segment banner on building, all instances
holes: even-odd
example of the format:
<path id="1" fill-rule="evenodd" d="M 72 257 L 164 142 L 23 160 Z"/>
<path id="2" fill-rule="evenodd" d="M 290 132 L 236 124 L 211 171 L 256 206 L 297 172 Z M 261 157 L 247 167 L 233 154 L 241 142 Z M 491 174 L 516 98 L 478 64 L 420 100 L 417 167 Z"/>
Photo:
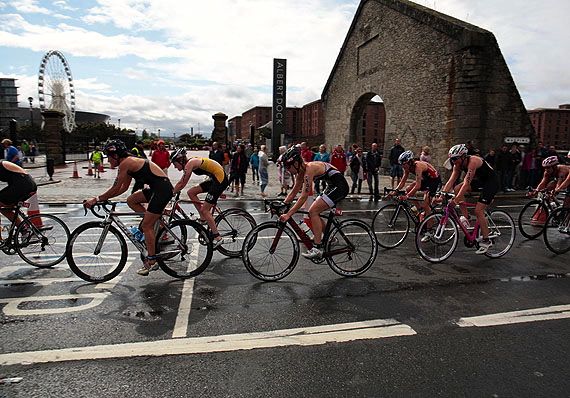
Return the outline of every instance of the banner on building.
<path id="1" fill-rule="evenodd" d="M 281 137 L 285 135 L 286 117 L 286 67 L 287 59 L 273 59 L 273 91 L 272 114 L 272 129 L 271 150 L 275 159 L 279 153 L 278 149 L 281 144 Z"/>

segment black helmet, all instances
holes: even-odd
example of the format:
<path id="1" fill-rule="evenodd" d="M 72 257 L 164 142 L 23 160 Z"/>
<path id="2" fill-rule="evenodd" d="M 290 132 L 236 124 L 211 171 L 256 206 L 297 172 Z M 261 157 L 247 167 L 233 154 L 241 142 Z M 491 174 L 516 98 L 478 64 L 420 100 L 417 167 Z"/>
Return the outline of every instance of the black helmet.
<path id="1" fill-rule="evenodd" d="M 286 168 L 287 167 L 291 166 L 294 162 L 298 161 L 302 161 L 301 153 L 299 148 L 297 147 L 292 147 L 289 149 L 283 154 L 281 159 Z"/>
<path id="2" fill-rule="evenodd" d="M 186 150 L 183 148 L 179 148 L 172 152 L 172 153 L 170 157 L 170 161 L 173 162 L 177 160 L 177 158 L 186 156 Z"/>
<path id="3" fill-rule="evenodd" d="M 103 148 L 103 152 L 107 155 L 116 154 L 120 157 L 124 157 L 128 155 L 129 153 L 127 148 L 123 141 L 116 139 L 114 140 L 110 140 L 106 142 Z"/>

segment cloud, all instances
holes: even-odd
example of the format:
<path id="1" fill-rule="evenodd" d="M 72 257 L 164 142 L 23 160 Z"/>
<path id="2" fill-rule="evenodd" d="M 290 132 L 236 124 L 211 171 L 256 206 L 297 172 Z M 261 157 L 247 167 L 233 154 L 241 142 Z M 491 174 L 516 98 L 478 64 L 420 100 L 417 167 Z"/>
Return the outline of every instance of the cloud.
<path id="1" fill-rule="evenodd" d="M 60 24 L 56 27 L 38 25 L 27 22 L 23 17 L 17 14 L 0 15 L 0 46 L 24 48 L 36 51 L 43 51 L 53 47 L 56 42 L 58 49 L 65 53 L 70 53 L 76 56 L 93 57 L 105 59 L 122 57 L 131 55 L 150 60 L 165 57 L 177 57 L 182 55 L 181 51 L 175 47 L 171 47 L 139 37 L 126 35 L 107 35 L 67 24 Z"/>

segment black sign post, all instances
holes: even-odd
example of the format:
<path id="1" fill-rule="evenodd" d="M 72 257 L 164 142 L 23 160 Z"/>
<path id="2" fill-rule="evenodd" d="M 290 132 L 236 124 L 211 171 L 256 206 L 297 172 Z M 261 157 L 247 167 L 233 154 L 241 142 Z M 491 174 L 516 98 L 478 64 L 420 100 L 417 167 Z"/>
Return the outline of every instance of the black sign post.
<path id="1" fill-rule="evenodd" d="M 286 67 L 287 59 L 273 59 L 273 92 L 272 115 L 272 133 L 271 148 L 274 160 L 276 159 L 279 153 L 278 149 L 281 144 L 281 137 L 285 135 L 286 117 Z"/>

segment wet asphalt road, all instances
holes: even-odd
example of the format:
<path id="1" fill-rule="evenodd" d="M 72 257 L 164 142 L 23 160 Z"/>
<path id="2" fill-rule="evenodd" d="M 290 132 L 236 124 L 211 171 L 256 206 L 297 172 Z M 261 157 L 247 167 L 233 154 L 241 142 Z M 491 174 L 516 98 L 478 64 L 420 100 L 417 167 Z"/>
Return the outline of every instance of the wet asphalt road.
<path id="1" fill-rule="evenodd" d="M 512 251 L 502 258 L 493 260 L 475 255 L 473 250 L 460 245 L 452 257 L 442 264 L 430 265 L 419 258 L 411 237 L 400 247 L 391 251 L 381 250 L 375 265 L 361 277 L 349 279 L 339 277 L 324 264 L 316 265 L 302 259 L 291 275 L 277 283 L 263 283 L 250 276 L 239 259 L 227 259 L 216 253 L 208 270 L 193 281 L 174 281 L 160 270 L 143 279 L 134 272 L 141 264 L 132 245 L 127 269 L 111 283 L 96 286 L 75 278 L 65 263 L 45 271 L 25 265 L 15 256 L 0 256 L 0 312 L 1 328 L 0 377 L 23 377 L 18 384 L 0 385 L 0 396 L 15 397 L 48 396 L 76 397 L 121 396 L 155 397 L 160 396 L 380 396 L 568 396 L 568 320 L 563 317 L 568 308 L 555 307 L 570 304 L 569 255 L 557 256 L 547 251 L 542 240 L 526 241 L 518 235 Z M 548 307 L 555 319 L 490 326 L 460 327 L 468 317 Z M 82 360 L 56 362 L 69 354 L 60 350 L 45 363 L 9 364 L 10 354 L 23 353 L 34 362 L 31 352 L 110 345 L 105 351 L 106 359 L 95 359 L 95 352 L 87 350 Z M 319 329 L 324 325 L 337 325 L 376 320 L 391 320 L 401 333 L 367 336 L 370 326 L 334 326 L 348 328 L 349 342 L 341 334 Z M 58 214 L 72 229 L 87 220 L 78 206 L 42 208 L 45 212 Z M 371 221 L 373 202 L 347 202 L 343 207 L 346 216 Z M 295 333 L 282 345 L 276 336 L 255 333 L 311 328 L 316 328 L 311 341 L 305 332 Z M 259 221 L 266 219 L 258 202 L 239 202 Z M 523 200 L 501 201 L 497 205 L 516 216 Z M 237 336 L 247 338 L 249 346 L 230 342 Z M 207 336 L 221 336 L 202 346 L 197 343 Z M 180 343 L 184 352 L 174 356 L 173 343 Z M 122 358 L 117 358 L 125 347 L 131 351 Z"/>

